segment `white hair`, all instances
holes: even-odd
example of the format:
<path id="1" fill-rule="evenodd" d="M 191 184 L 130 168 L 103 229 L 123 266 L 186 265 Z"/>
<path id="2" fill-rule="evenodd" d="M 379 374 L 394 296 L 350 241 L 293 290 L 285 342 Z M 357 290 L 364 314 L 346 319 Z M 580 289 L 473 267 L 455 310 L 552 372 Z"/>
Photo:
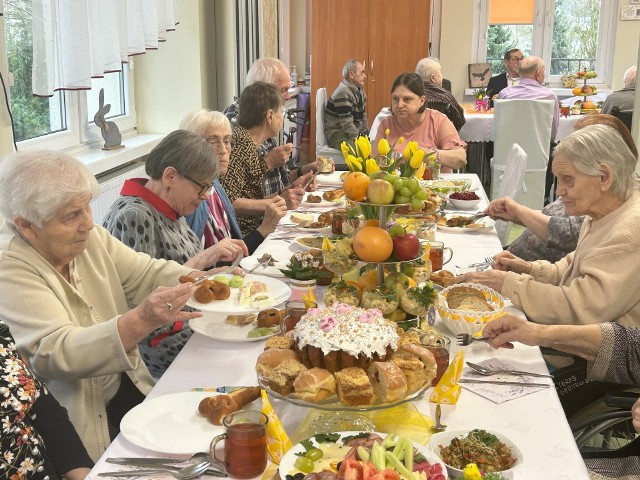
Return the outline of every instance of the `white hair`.
<path id="1" fill-rule="evenodd" d="M 432 75 L 436 73 L 441 73 L 441 66 L 433 57 L 424 58 L 419 60 L 416 66 L 415 73 L 419 75 L 423 82 L 432 82 Z"/>
<path id="2" fill-rule="evenodd" d="M 356 72 L 358 63 L 361 63 L 357 60 L 352 58 L 352 59 L 347 60 L 342 69 L 342 75 L 345 80 L 349 80 L 349 73 L 352 72 Z"/>
<path id="3" fill-rule="evenodd" d="M 191 112 L 184 117 L 180 123 L 179 129 L 186 130 L 204 138 L 208 129 L 211 128 L 218 130 L 226 129 L 231 131 L 231 126 L 229 120 L 223 113 L 216 111 L 210 111 L 203 109 Z"/>
<path id="4" fill-rule="evenodd" d="M 289 70 L 285 63 L 276 58 L 266 57 L 267 58 L 262 58 L 255 61 L 250 68 L 247 74 L 246 81 L 247 86 L 259 81 L 272 84 L 276 84 L 278 76 L 282 74 L 289 74 Z"/>
<path id="5" fill-rule="evenodd" d="M 625 88 L 626 87 L 631 87 L 636 85 L 636 80 L 637 66 L 635 65 L 630 67 L 624 72 L 623 80 Z"/>
<path id="6" fill-rule="evenodd" d="M 99 195 L 99 186 L 95 177 L 82 162 L 63 152 L 51 151 L 34 151 L 23 153 L 15 153 L 5 158 L 0 164 L 0 212 L 9 223 L 13 223 L 16 218 L 20 217 L 40 227 L 61 209 L 79 197 L 86 196 L 91 200 Z"/>

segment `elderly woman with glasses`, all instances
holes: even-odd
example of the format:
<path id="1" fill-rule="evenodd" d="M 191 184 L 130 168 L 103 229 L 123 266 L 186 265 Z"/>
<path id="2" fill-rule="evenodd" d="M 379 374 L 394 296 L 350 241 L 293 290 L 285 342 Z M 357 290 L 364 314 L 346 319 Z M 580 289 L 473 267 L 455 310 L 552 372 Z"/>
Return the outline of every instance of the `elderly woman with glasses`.
<path id="1" fill-rule="evenodd" d="M 92 221 L 90 202 L 100 191 L 93 174 L 79 161 L 63 153 L 37 151 L 9 156 L 0 163 L 0 212 L 6 220 L 0 229 L 0 320 L 9 325 L 18 350 L 38 378 L 67 410 L 71 420 L 93 461 L 97 460 L 118 432 L 121 418 L 151 390 L 154 382 L 140 356 L 137 344 L 160 326 L 203 316 L 200 312 L 186 312 L 181 310 L 194 292 L 193 283 L 177 284 L 181 275 L 202 275 L 175 262 L 153 259 L 126 246 Z"/>
<path id="2" fill-rule="evenodd" d="M 214 182 L 219 172 L 219 162 L 207 141 L 193 133 L 183 130 L 177 130 L 167 135 L 149 154 L 144 168 L 150 179 L 129 179 L 123 185 L 120 198 L 113 203 L 104 219 L 103 225 L 114 236 L 135 250 L 146 253 L 152 257 L 175 261 L 198 270 L 208 270 L 219 262 L 232 261 L 240 255 L 249 255 L 244 241 L 225 237 L 203 250 L 201 239 L 189 227 L 184 217 L 193 214 L 204 198 L 209 198 L 214 189 Z M 184 345 L 192 333 L 186 324 L 181 322 L 152 333 L 140 345 L 143 359 L 154 377 L 160 377 Z"/>
<path id="3" fill-rule="evenodd" d="M 621 136 L 614 128 L 604 125 L 589 125 L 575 132 L 560 143 L 554 151 L 553 170 L 558 182 L 557 193 L 563 200 L 567 214 L 574 216 L 585 215 L 575 251 L 554 263 L 542 260 L 530 262 L 520 259 L 507 250 L 495 256 L 496 263 L 492 270 L 461 275 L 456 280 L 481 283 L 492 288 L 511 300 L 514 305 L 523 310 L 529 320 L 544 324 L 589 324 L 613 321 L 629 326 L 640 327 L 640 290 L 635 287 L 640 266 L 640 186 L 635 174 L 637 160 Z"/>
<path id="4" fill-rule="evenodd" d="M 282 197 L 276 196 L 265 203 L 264 217 L 261 224 L 244 236 L 240 230 L 234 209 L 219 179 L 213 181 L 214 189 L 211 195 L 201 203 L 196 212 L 185 219 L 198 237 L 204 236 L 204 244 L 206 248 L 226 238 L 231 237 L 244 241 L 251 255 L 268 235 L 274 231 L 279 221 L 287 212 L 286 202 Z M 234 142 L 230 122 L 223 113 L 201 109 L 190 113 L 180 122 L 180 128 L 194 133 L 207 140 L 217 157 L 219 165 L 219 177 L 224 178 L 229 167 L 230 155 Z"/>

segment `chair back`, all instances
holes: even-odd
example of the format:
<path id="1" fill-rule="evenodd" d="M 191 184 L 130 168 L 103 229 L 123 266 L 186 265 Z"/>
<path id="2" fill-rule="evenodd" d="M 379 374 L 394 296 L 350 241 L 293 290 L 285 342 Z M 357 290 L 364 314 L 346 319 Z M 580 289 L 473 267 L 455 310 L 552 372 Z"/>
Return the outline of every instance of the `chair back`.
<path id="1" fill-rule="evenodd" d="M 383 107 L 374 120 L 371 127 L 369 131 L 369 137 L 372 144 L 375 140 L 379 126 L 382 120 L 387 117 L 391 115 L 391 111 L 389 107 Z"/>
<path id="2" fill-rule="evenodd" d="M 325 86 L 317 89 L 316 94 L 316 152 L 317 156 L 327 157 L 333 159 L 337 170 L 346 170 L 346 163 L 341 151 L 328 146 L 326 141 L 324 115 L 327 102 L 327 94 Z"/>
<path id="3" fill-rule="evenodd" d="M 627 127 L 631 132 L 631 128 L 633 116 L 633 110 L 621 110 L 615 106 L 611 108 L 610 114 L 615 117 L 622 121 Z"/>
<path id="4" fill-rule="evenodd" d="M 516 143 L 513 143 L 508 157 L 506 166 L 500 182 L 500 187 L 496 198 L 509 197 L 515 199 L 519 192 L 523 189 L 525 173 L 527 167 L 528 157 L 525 151 Z M 495 227 L 501 242 L 503 246 L 507 244 L 512 222 L 497 220 Z"/>
<path id="5" fill-rule="evenodd" d="M 531 100 L 509 99 L 509 100 L 495 100 L 494 133 L 495 131 L 494 156 L 492 163 L 491 198 L 498 198 L 502 175 L 505 171 L 512 145 L 516 143 L 527 153 L 527 163 L 522 190 L 518 194 L 516 200 L 520 203 L 534 209 L 539 210 L 543 208 L 544 204 L 545 181 L 551 141 L 551 129 L 555 102 L 551 100 Z"/>

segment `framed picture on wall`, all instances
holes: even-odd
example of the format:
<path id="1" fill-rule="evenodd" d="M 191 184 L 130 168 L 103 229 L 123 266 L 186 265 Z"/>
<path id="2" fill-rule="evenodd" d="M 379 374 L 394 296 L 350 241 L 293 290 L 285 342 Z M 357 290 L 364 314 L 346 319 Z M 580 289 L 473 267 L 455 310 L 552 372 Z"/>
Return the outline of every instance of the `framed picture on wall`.
<path id="1" fill-rule="evenodd" d="M 475 88 L 486 87 L 492 75 L 492 71 L 490 63 L 476 63 L 468 65 L 469 81 L 469 88 Z"/>

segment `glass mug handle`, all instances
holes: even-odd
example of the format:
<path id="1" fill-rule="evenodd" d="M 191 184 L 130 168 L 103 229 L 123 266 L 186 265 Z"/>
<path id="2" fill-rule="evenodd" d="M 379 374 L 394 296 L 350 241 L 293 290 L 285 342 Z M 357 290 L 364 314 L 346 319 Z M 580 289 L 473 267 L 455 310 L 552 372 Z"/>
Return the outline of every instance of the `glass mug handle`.
<path id="1" fill-rule="evenodd" d="M 227 434 L 223 433 L 213 438 L 210 444 L 210 454 L 214 464 L 220 465 L 224 469 L 226 473 L 228 465 L 226 461 L 220 459 L 216 456 L 215 451 L 217 444 L 220 440 L 227 439 Z"/>
<path id="2" fill-rule="evenodd" d="M 452 258 L 453 256 L 453 252 L 452 248 L 448 247 L 444 247 L 446 248 L 443 248 L 443 265 L 448 263 Z M 447 252 L 447 250 L 449 254 L 448 258 L 444 259 L 446 256 L 444 252 Z"/>

